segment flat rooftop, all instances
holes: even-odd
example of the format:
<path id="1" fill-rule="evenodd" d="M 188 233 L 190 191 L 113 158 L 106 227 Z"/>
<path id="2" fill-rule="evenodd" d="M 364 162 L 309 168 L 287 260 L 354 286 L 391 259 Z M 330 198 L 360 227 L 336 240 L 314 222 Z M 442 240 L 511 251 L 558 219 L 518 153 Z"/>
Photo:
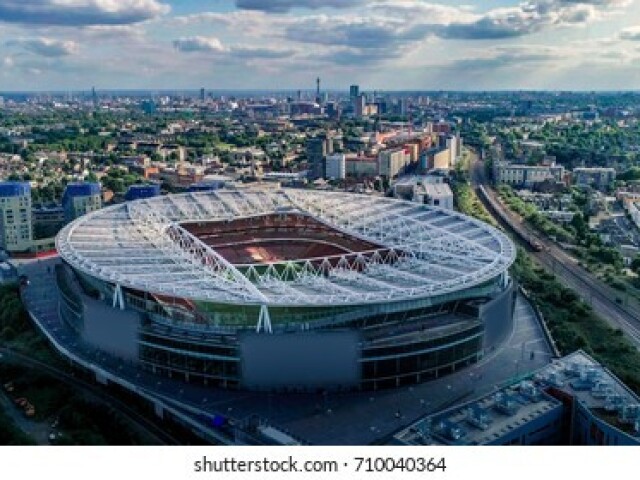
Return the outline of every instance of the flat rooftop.
<path id="1" fill-rule="evenodd" d="M 394 443 L 409 445 L 480 445 L 487 444 L 562 406 L 561 402 L 547 392 L 557 390 L 569 395 L 605 422 L 632 436 L 640 435 L 636 428 L 636 422 L 640 421 L 640 398 L 608 370 L 581 350 L 552 362 L 538 371 L 526 376 L 524 380 L 507 386 L 476 401 L 462 404 L 423 418 L 394 436 Z"/>

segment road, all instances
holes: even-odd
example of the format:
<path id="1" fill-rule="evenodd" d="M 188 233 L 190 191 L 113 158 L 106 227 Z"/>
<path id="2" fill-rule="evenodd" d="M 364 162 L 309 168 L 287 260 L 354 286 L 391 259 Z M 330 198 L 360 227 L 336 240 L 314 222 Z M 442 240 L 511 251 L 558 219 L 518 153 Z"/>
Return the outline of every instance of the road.
<path id="1" fill-rule="evenodd" d="M 613 289 L 580 266 L 575 258 L 571 256 L 549 239 L 536 234 L 536 237 L 543 246 L 545 251 L 531 253 L 537 262 L 551 272 L 567 287 L 577 292 L 587 304 L 612 327 L 621 329 L 633 343 L 640 350 L 640 307 L 635 299 L 625 298 L 624 294 Z M 475 152 L 472 152 L 471 167 L 470 175 L 473 187 L 477 188 L 481 185 L 488 186 L 485 176 L 484 164 L 480 160 Z M 503 210 L 518 228 L 522 228 L 521 219 L 507 210 Z M 500 219 L 495 219 L 502 223 Z"/>
<path id="2" fill-rule="evenodd" d="M 148 420 L 124 402 L 113 396 L 104 390 L 67 372 L 10 349 L 0 347 L 0 361 L 25 367 L 48 375 L 70 386 L 87 395 L 93 400 L 111 407 L 130 421 L 136 429 L 142 432 L 159 445 L 177 445 L 181 443 L 154 423 Z"/>

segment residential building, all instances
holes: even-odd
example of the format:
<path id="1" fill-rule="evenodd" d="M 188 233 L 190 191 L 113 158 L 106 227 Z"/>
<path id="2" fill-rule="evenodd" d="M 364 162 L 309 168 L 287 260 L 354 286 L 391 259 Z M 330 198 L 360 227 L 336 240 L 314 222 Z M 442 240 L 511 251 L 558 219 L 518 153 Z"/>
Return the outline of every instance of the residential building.
<path id="1" fill-rule="evenodd" d="M 65 223 L 65 213 L 62 206 L 52 205 L 34 207 L 32 211 L 33 237 L 35 239 L 50 238 L 55 236 Z"/>
<path id="2" fill-rule="evenodd" d="M 613 168 L 603 168 L 595 167 L 597 168 L 578 167 L 573 170 L 573 180 L 574 184 L 582 186 L 591 186 L 599 190 L 606 190 L 612 185 L 616 178 L 616 170 Z"/>
<path id="3" fill-rule="evenodd" d="M 378 161 L 377 157 L 355 156 L 347 156 L 346 161 L 346 176 L 354 178 L 366 178 L 375 177 L 378 173 Z"/>
<path id="4" fill-rule="evenodd" d="M 8 252 L 23 252 L 27 251 L 31 248 L 33 237 L 32 217 L 31 208 L 31 188 L 29 183 L 23 182 L 0 182 L 0 247 Z"/>
<path id="5" fill-rule="evenodd" d="M 400 148 L 396 149 L 390 149 L 379 152 L 378 157 L 378 174 L 387 178 L 388 179 L 392 179 L 400 174 L 409 163 L 410 156 L 404 148 Z"/>
<path id="6" fill-rule="evenodd" d="M 62 200 L 62 204 L 65 216 L 65 221 L 69 222 L 84 215 L 102 208 L 101 184 L 97 183 L 69 183 L 66 188 Z"/>
<path id="7" fill-rule="evenodd" d="M 326 156 L 325 174 L 325 178 L 330 179 L 334 179 L 341 180 L 346 178 L 346 156 L 343 154 L 334 154 Z"/>
<path id="8" fill-rule="evenodd" d="M 506 162 L 496 162 L 494 166 L 494 176 L 496 183 L 502 183 L 517 187 L 531 187 L 539 183 L 548 181 L 561 182 L 564 176 L 564 167 L 553 163 L 549 165 L 535 165 L 513 164 Z"/>
<path id="9" fill-rule="evenodd" d="M 447 171 L 451 169 L 451 153 L 449 149 L 440 147 L 435 147 L 427 150 L 421 157 L 421 168 L 424 172 L 434 170 Z"/>
<path id="10" fill-rule="evenodd" d="M 327 154 L 327 140 L 323 137 L 314 137 L 308 139 L 306 142 L 306 154 L 309 165 L 309 175 L 312 180 L 324 177 L 324 161 Z"/>
<path id="11" fill-rule="evenodd" d="M 160 184 L 136 184 L 130 186 L 127 191 L 125 195 L 125 200 L 130 201 L 148 198 L 152 198 L 160 195 Z"/>

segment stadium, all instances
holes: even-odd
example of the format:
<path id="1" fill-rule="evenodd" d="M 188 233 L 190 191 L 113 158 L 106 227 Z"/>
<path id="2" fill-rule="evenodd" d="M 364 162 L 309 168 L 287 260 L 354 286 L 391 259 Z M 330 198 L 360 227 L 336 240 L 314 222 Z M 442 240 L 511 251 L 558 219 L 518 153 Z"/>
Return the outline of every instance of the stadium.
<path id="1" fill-rule="evenodd" d="M 155 373 L 190 382 L 227 388 L 273 391 L 313 391 L 390 388 L 427 381 L 461 369 L 476 362 L 501 345 L 513 328 L 514 286 L 507 272 L 515 257 L 515 247 L 505 235 L 486 224 L 451 211 L 393 199 L 336 192 L 256 188 L 189 193 L 150 198 L 113 206 L 88 214 L 65 227 L 56 238 L 57 248 L 63 262 L 55 271 L 60 297 L 60 314 L 82 342 Z"/>

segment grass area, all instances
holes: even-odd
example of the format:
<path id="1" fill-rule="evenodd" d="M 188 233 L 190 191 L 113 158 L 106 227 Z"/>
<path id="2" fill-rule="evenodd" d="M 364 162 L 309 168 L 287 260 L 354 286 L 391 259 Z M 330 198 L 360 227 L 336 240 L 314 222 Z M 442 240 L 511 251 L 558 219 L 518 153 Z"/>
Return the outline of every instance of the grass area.
<path id="1" fill-rule="evenodd" d="M 621 330 L 610 327 L 604 320 L 594 313 L 590 306 L 583 302 L 574 291 L 563 286 L 553 275 L 534 265 L 530 257 L 523 251 L 519 251 L 517 259 L 513 267 L 512 272 L 519 282 L 529 293 L 542 312 L 553 337 L 562 354 L 568 354 L 578 349 L 582 349 L 608 368 L 637 393 L 640 393 L 640 353 L 624 336 Z"/>
<path id="2" fill-rule="evenodd" d="M 453 186 L 455 205 L 460 212 L 478 219 L 493 226 L 497 226 L 497 223 L 493 217 L 489 214 L 471 186 L 468 182 L 456 182 Z"/>

